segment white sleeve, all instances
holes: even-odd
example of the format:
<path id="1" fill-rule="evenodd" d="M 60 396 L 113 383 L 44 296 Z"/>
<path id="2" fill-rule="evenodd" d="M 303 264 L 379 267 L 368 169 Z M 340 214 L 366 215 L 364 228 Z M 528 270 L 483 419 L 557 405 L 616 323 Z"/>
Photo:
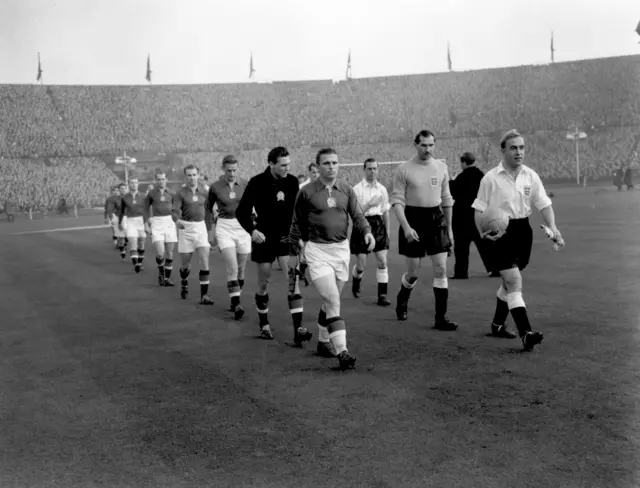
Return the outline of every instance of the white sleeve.
<path id="1" fill-rule="evenodd" d="M 489 196 L 491 183 L 487 173 L 482 179 L 479 188 L 477 196 L 471 206 L 476 210 L 483 212 L 487 209 L 489 202 Z"/>

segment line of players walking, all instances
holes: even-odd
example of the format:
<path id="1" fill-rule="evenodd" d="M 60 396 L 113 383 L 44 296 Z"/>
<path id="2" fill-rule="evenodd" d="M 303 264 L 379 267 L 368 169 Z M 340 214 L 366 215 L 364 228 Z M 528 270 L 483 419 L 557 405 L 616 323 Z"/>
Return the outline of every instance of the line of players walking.
<path id="1" fill-rule="evenodd" d="M 341 314 L 341 292 L 346 282 L 352 278 L 352 295 L 360 297 L 367 257 L 372 252 L 376 258 L 377 305 L 389 307 L 387 254 L 390 241 L 389 212 L 393 211 L 400 224 L 398 240 L 399 253 L 405 257 L 406 267 L 396 299 L 396 319 L 407 320 L 411 293 L 416 286 L 423 258 L 428 256 L 432 262 L 435 309 L 434 329 L 454 332 L 459 326 L 448 317 L 447 258 L 457 237 L 455 278 L 467 278 L 469 242 L 480 244 L 486 269 L 502 279 L 491 329 L 495 337 L 516 338 L 505 322 L 510 312 L 526 351 L 543 341 L 543 334 L 532 331 L 522 294 L 522 270 L 529 264 L 533 235 L 528 219 L 534 206 L 541 212 L 549 236 L 559 247 L 565 244 L 556 226 L 552 205 L 536 172 L 524 165 L 524 138 L 513 129 L 500 140 L 504 160 L 480 179 L 476 197 L 470 203 L 463 193 L 467 171 L 452 182 L 458 208 L 453 219 L 453 200 L 446 163 L 434 158 L 435 137 L 430 131 L 419 131 L 414 140 L 416 156 L 396 169 L 390 198 L 385 187 L 377 181 L 378 163 L 370 157 L 363 163 L 364 179 L 353 187 L 339 178 L 338 152 L 330 148 L 319 150 L 311 173 L 318 175 L 301 184 L 289 171 L 291 163 L 288 149 L 276 146 L 269 152 L 265 171 L 246 182 L 238 177 L 239 161 L 231 154 L 222 160 L 223 175 L 207 188 L 200 181 L 199 169 L 192 164 L 184 168 L 186 183 L 177 191 L 169 190 L 165 173 L 157 173 L 155 185 L 146 195 L 139 192 L 137 178 L 119 186 L 105 204 L 105 219 L 112 224 L 114 242 L 124 260 L 127 246 L 135 273 L 143 271 L 146 238 L 150 235 L 157 260 L 159 286 L 170 287 L 176 243 L 180 259 L 180 298 L 189 297 L 188 280 L 194 253 L 198 261 L 201 305 L 211 305 L 209 255 L 211 246 L 219 249 L 225 263 L 230 312 L 238 320 L 244 316 L 241 298 L 248 259 L 256 263 L 257 287 L 254 295 L 261 339 L 274 339 L 269 319 L 269 284 L 276 261 L 289 282 L 286 294 L 293 327 L 293 346 L 300 347 L 313 336 L 303 324 L 304 305 L 299 282 L 310 280 L 323 301 L 317 316 L 318 336 L 317 355 L 337 359 L 342 370 L 355 368 L 356 359 L 347 348 L 346 324 Z M 486 208 L 501 208 L 511 217 L 506 231 L 495 233 L 482 231 L 481 218 Z M 462 159 L 467 168 L 474 164 L 467 152 Z M 355 266 L 350 270 L 350 254 L 357 256 Z M 350 220 L 354 224 L 350 239 L 348 233 Z M 217 220 L 213 223 L 214 206 L 217 210 Z"/>

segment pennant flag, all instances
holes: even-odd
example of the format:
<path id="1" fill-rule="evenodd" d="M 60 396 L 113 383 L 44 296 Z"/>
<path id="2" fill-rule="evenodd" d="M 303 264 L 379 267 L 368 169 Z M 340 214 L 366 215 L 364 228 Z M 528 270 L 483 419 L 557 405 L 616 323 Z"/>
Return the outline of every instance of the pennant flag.
<path id="1" fill-rule="evenodd" d="M 152 79 L 152 73 L 150 61 L 150 54 L 148 54 L 147 61 L 146 73 L 146 77 L 145 77 L 148 82 L 151 83 Z"/>
<path id="2" fill-rule="evenodd" d="M 249 79 L 253 79 L 253 74 L 254 76 L 255 71 L 253 63 L 253 56 L 251 52 L 250 57 L 250 64 Z"/>
<path id="3" fill-rule="evenodd" d="M 555 62 L 555 58 L 554 53 L 555 53 L 554 42 L 554 35 L 552 30 L 551 35 L 550 47 L 551 57 L 551 62 L 553 63 Z"/>
<path id="4" fill-rule="evenodd" d="M 636 28 L 635 32 L 640 36 L 640 22 L 639 22 Z"/>
<path id="5" fill-rule="evenodd" d="M 38 62 L 37 77 L 37 81 L 42 81 L 42 75 L 43 71 L 42 69 L 40 57 L 40 53 L 38 53 Z"/>
<path id="6" fill-rule="evenodd" d="M 448 67 L 449 71 L 452 71 L 452 60 L 451 58 L 450 45 L 448 41 L 447 46 L 447 59 Z"/>
<path id="7" fill-rule="evenodd" d="M 347 63 L 346 72 L 346 78 L 347 80 L 351 79 L 352 74 L 351 63 L 351 50 L 349 50 Z"/>

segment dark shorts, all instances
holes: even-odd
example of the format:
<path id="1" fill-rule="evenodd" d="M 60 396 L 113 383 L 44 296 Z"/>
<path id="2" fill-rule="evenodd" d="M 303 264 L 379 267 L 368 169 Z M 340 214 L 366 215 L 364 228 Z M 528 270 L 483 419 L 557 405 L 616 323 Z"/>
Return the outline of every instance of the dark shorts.
<path id="1" fill-rule="evenodd" d="M 525 269 L 529 262 L 532 250 L 533 234 L 528 218 L 522 219 L 511 219 L 505 233 L 501 238 L 494 242 L 486 239 L 489 257 L 491 264 L 491 268 L 499 271 L 514 268 Z"/>
<path id="2" fill-rule="evenodd" d="M 373 252 L 383 251 L 389 249 L 389 242 L 388 233 L 382 216 L 371 216 L 366 218 L 371 227 L 371 231 L 376 243 Z M 364 238 L 363 234 L 354 228 L 352 231 L 350 241 L 350 251 L 352 255 L 365 254 L 369 254 Z"/>
<path id="3" fill-rule="evenodd" d="M 281 238 L 267 237 L 264 243 L 258 244 L 252 241 L 251 261 L 258 263 L 273 263 L 278 257 L 290 255 L 290 246 L 288 242 L 282 242 Z"/>
<path id="4" fill-rule="evenodd" d="M 448 253 L 451 248 L 451 242 L 449 238 L 444 213 L 440 207 L 417 207 L 407 206 L 404 210 L 409 226 L 417 232 L 419 237 L 419 241 L 408 242 L 401 227 L 399 230 L 399 243 L 398 250 L 400 255 L 411 258 L 421 258 L 442 253 Z"/>

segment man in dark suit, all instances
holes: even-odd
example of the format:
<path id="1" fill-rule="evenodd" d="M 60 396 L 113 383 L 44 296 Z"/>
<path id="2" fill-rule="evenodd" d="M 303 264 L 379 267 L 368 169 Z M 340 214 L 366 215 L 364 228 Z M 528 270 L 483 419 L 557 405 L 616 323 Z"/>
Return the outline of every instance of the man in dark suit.
<path id="1" fill-rule="evenodd" d="M 456 178 L 450 181 L 450 191 L 455 201 L 453 207 L 453 224 L 455 264 L 453 279 L 468 279 L 469 256 L 471 242 L 474 242 L 489 276 L 499 275 L 499 273 L 493 273 L 488 259 L 488 254 L 485 250 L 485 245 L 478 232 L 474 222 L 474 210 L 471 206 L 476 198 L 480 184 L 484 174 L 475 164 L 476 158 L 472 153 L 466 152 L 460 157 L 462 172 Z"/>

